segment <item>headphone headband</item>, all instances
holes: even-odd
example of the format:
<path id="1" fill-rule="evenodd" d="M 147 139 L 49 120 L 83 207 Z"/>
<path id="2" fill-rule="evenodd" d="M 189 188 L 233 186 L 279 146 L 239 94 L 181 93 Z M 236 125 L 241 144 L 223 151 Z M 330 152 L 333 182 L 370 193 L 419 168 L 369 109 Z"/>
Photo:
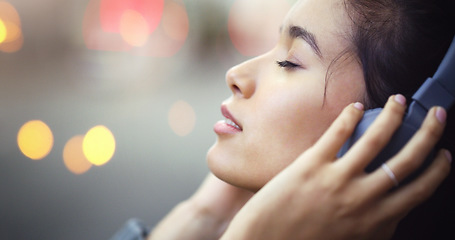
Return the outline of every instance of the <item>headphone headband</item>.
<path id="1" fill-rule="evenodd" d="M 446 54 L 434 75 L 432 78 L 428 78 L 415 94 L 411 97 L 420 105 L 427 110 L 436 105 L 441 106 L 448 110 L 452 106 L 455 101 L 455 36 Z"/>

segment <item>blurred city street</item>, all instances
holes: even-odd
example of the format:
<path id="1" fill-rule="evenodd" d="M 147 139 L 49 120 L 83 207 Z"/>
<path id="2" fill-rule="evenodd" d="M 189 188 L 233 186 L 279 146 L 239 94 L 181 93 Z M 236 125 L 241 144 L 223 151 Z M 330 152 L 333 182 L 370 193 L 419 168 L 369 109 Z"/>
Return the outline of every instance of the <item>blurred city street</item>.
<path id="1" fill-rule="evenodd" d="M 223 118 L 220 111 L 220 103 L 231 94 L 225 83 L 225 73 L 230 67 L 270 49 L 277 40 L 281 19 L 270 18 L 268 12 L 280 12 L 283 17 L 294 1 L 288 0 L 221 1 L 201 0 L 12 0 L 0 1 L 0 239 L 40 239 L 53 240 L 108 239 L 129 218 L 140 218 L 152 227 L 179 202 L 191 196 L 208 172 L 205 159 L 206 152 L 216 139 L 212 129 L 215 122 Z"/>

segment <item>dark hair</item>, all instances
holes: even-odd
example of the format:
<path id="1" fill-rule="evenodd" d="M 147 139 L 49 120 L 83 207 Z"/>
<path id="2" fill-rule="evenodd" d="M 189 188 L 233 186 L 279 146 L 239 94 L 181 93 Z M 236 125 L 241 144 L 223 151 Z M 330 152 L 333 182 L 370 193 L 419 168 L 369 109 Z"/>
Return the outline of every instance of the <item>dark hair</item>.
<path id="1" fill-rule="evenodd" d="M 455 0 L 345 0 L 346 10 L 352 21 L 352 32 L 350 38 L 352 45 L 350 51 L 356 56 L 363 69 L 367 95 L 365 102 L 367 108 L 383 107 L 389 95 L 399 93 L 405 95 L 409 103 L 414 93 L 428 77 L 433 75 L 445 54 L 454 36 L 455 30 L 455 21 L 453 15 L 455 11 Z M 428 202 L 416 209 L 400 223 L 396 233 L 393 239 L 455 239 L 455 229 L 452 223 L 454 208 L 455 182 L 453 173 Z M 448 122 L 441 145 L 451 150 L 455 156 L 455 131 L 454 126 L 455 106 L 448 113 Z"/>
<path id="2" fill-rule="evenodd" d="M 412 96 L 425 80 L 433 75 L 445 54 L 454 36 L 455 30 L 455 20 L 453 15 L 455 0 L 345 0 L 346 9 L 353 23 L 353 30 L 351 36 L 352 45 L 350 51 L 356 55 L 363 69 L 367 95 L 365 102 L 367 108 L 383 107 L 389 95 L 399 93 L 403 94 L 410 102 Z M 455 152 L 455 126 L 448 124 L 444 139 L 443 146 Z M 449 120 L 455 117 L 455 110 L 453 107 L 449 115 Z"/>

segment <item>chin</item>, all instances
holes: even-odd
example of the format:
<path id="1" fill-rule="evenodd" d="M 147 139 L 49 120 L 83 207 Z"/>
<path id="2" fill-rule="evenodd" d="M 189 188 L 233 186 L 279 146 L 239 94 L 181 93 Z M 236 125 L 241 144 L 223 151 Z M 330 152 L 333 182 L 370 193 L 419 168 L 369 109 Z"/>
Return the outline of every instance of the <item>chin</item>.
<path id="1" fill-rule="evenodd" d="M 211 172 L 217 177 L 223 181 L 237 187 L 254 192 L 259 191 L 265 183 L 261 183 L 261 182 L 256 174 L 241 167 L 242 164 L 235 163 L 241 159 L 234 157 L 229 157 L 228 154 L 223 153 L 223 149 L 219 145 L 218 143 L 215 143 L 209 150 L 206 157 L 208 166 Z"/>

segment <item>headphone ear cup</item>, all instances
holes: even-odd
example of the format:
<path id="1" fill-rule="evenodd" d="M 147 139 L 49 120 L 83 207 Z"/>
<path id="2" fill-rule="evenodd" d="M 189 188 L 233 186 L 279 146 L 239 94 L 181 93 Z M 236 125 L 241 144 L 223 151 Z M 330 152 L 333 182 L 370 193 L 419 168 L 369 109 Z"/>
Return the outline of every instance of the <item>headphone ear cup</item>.
<path id="1" fill-rule="evenodd" d="M 340 150 L 337 155 L 337 157 L 340 157 L 344 155 L 359 139 L 373 122 L 381 112 L 384 109 L 380 108 L 376 108 L 374 109 L 366 110 L 361 121 L 357 124 L 356 128 L 351 136 L 345 143 Z"/>
<path id="2" fill-rule="evenodd" d="M 412 119 L 408 113 L 404 118 L 403 122 L 399 128 L 394 134 L 389 142 L 376 157 L 372 161 L 365 169 L 366 172 L 371 172 L 378 168 L 385 162 L 391 158 L 401 150 L 404 145 L 405 145 L 418 129 L 420 127 L 420 123 L 413 118 Z M 348 139 L 340 150 L 337 155 L 339 157 L 343 156 L 360 138 L 381 112 L 383 108 L 377 108 L 375 109 L 367 110 L 364 115 L 362 119 L 358 124 L 352 136 Z M 429 156 L 422 166 L 402 183 L 406 182 L 412 179 L 423 171 L 430 163 L 434 156 L 434 152 L 429 155 Z"/>

